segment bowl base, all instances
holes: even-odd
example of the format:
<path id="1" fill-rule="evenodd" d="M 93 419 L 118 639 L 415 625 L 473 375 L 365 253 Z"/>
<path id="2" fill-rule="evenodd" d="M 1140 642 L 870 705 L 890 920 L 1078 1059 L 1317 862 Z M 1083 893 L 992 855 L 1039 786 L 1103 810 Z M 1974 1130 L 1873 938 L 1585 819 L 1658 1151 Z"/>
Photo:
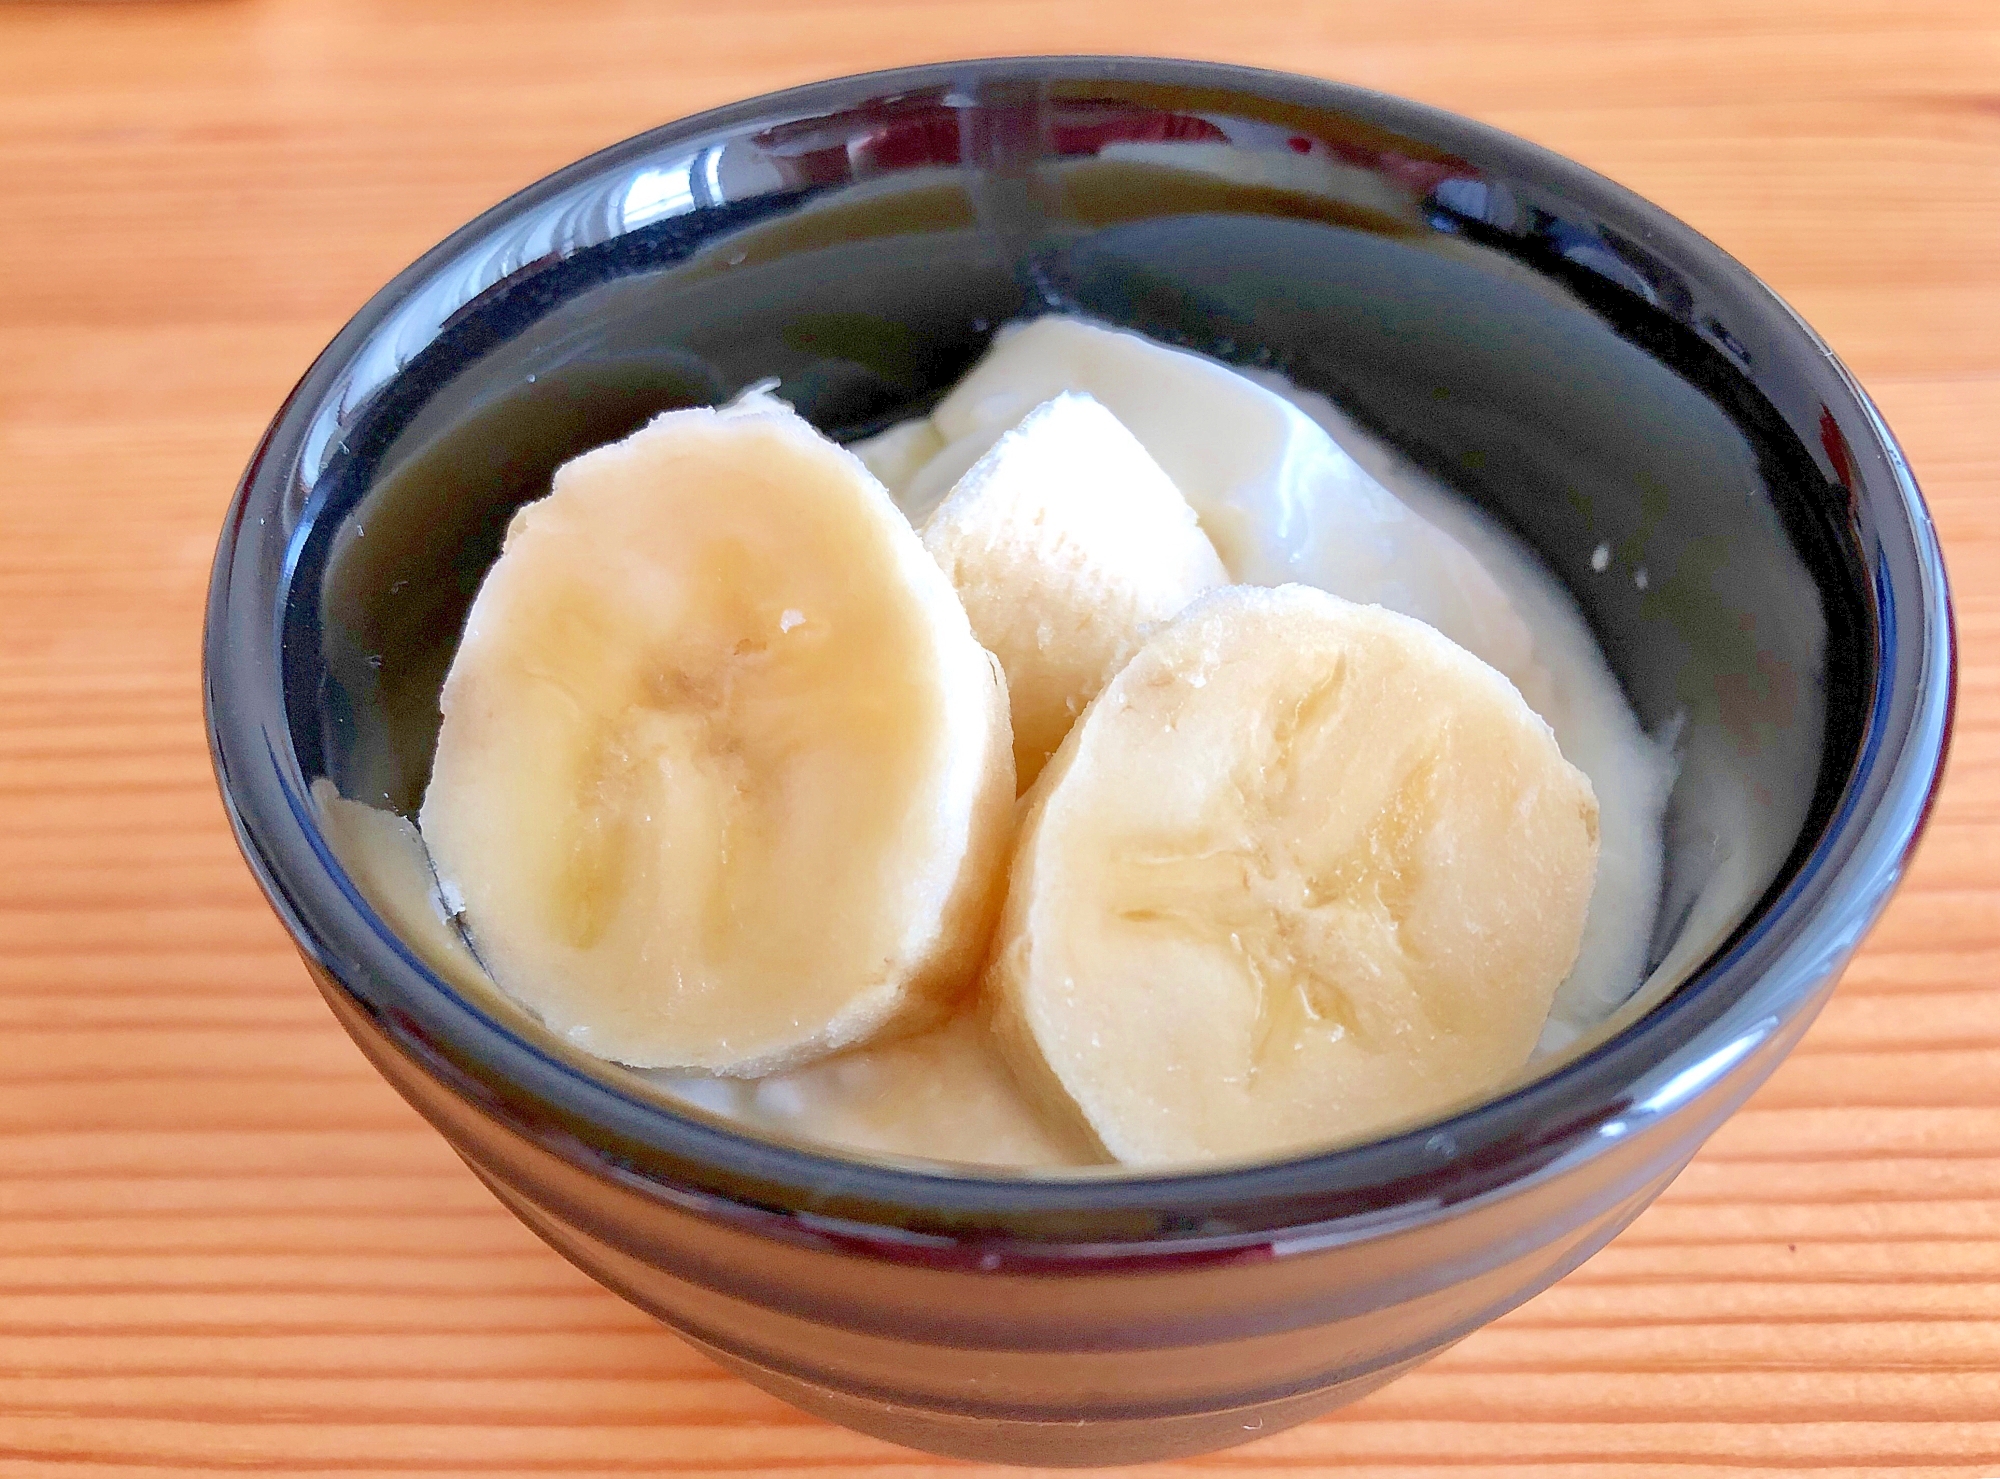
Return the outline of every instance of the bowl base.
<path id="1" fill-rule="evenodd" d="M 1430 1359 L 1448 1346 L 1337 1383 L 1237 1408 L 1190 1412 L 1051 1420 L 1009 1417 L 984 1411 L 964 1414 L 920 1410 L 821 1387 L 786 1374 L 764 1369 L 676 1329 L 678 1335 L 748 1381 L 804 1411 L 885 1441 L 944 1457 L 1035 1467 L 1112 1467 L 1183 1458 L 1233 1447 L 1292 1427 L 1359 1399 Z"/>

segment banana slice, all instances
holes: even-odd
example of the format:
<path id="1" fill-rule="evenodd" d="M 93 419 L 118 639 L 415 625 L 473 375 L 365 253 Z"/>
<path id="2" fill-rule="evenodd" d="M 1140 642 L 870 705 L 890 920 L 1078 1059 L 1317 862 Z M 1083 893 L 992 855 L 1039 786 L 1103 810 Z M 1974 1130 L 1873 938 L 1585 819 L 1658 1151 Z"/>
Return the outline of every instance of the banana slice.
<path id="1" fill-rule="evenodd" d="M 1103 1157 L 1068 1117 L 1050 1123 L 1018 1086 L 980 1012 L 967 1009 L 933 1030 L 835 1055 L 791 1071 L 754 1080 L 657 1074 L 648 1076 L 675 1097 L 755 1127 L 848 1150 L 1008 1168 L 1080 1166 L 1102 1162 Z"/>
<path id="2" fill-rule="evenodd" d="M 1014 791 L 1004 679 L 975 639 L 950 585 L 866 468 L 776 402 L 759 396 L 729 409 L 676 411 L 557 470 L 551 496 L 520 511 L 478 594 L 441 696 L 443 723 L 419 823 L 445 895 L 498 984 L 583 1048 L 624 1064 L 750 1075 L 801 1062 L 886 1028 L 939 1017 L 975 973 L 996 907 Z"/>
<path id="3" fill-rule="evenodd" d="M 986 988 L 1011 1061 L 1047 1102 L 1071 1110 L 1119 1161 L 1144 1165 L 1250 1158 L 1349 1140 L 1418 1120 L 1497 1087 L 1527 1061 L 1558 985 L 1576 956 L 1595 871 L 1598 809 L 1588 780 L 1564 760 L 1550 731 L 1502 676 L 1418 621 L 1297 586 L 1232 587 L 1203 598 L 1141 649 L 1080 720 L 1031 793 Z"/>
<path id="4" fill-rule="evenodd" d="M 1138 647 L 1147 629 L 1178 614 L 1195 596 L 1228 582 L 1226 572 L 1190 506 L 1134 437 L 1099 403 L 1085 395 L 1061 395 L 1037 407 L 971 468 L 925 523 L 922 541 L 957 589 L 978 639 L 1002 663 L 1010 695 L 1017 785 L 1029 786 L 1086 705 Z"/>
<path id="5" fill-rule="evenodd" d="M 1090 393 L 1132 432 L 1197 512 L 1234 581 L 1269 586 L 1302 580 L 1359 603 L 1377 603 L 1423 620 L 1504 673 L 1531 695 L 1538 687 L 1532 636 L 1499 584 L 1459 541 L 1394 496 L 1300 408 L 1224 364 L 1120 330 L 1072 317 L 1046 316 L 1002 330 L 986 354 L 936 407 L 930 420 L 941 446 L 930 462 L 893 485 L 904 508 L 918 517 L 942 476 L 955 476 L 1032 407 L 1065 390 Z M 900 450 L 924 444 L 913 432 Z"/>

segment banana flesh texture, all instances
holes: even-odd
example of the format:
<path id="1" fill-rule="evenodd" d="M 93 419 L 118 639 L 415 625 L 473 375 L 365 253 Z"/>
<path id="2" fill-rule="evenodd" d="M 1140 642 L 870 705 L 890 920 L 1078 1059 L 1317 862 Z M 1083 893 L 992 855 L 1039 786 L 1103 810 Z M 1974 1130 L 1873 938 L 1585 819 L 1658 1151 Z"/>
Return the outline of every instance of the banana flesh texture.
<path id="1" fill-rule="evenodd" d="M 1117 1161 L 1144 1166 L 1262 1157 L 1359 1138 L 1427 1118 L 1497 1088 L 1527 1061 L 1557 988 L 1576 957 L 1597 858 L 1597 804 L 1587 779 L 1563 759 L 1551 732 L 1502 676 L 1418 621 L 1297 586 L 1232 587 L 1203 598 L 1144 646 L 1095 701 L 1031 790 L 985 990 L 1011 1062 L 1046 1106 L 1086 1128 Z"/>
<path id="2" fill-rule="evenodd" d="M 974 978 L 996 909 L 1015 792 L 1005 679 L 974 637 L 953 589 L 873 475 L 779 403 L 756 396 L 727 409 L 676 411 L 559 469 L 550 497 L 521 509 L 476 598 L 441 697 L 442 729 L 419 823 L 444 895 L 488 971 L 507 992 L 580 1047 L 625 1064 L 753 1076 L 804 1061 L 873 1035 L 941 1019 Z"/>
<path id="3" fill-rule="evenodd" d="M 1070 393 L 1037 406 L 969 469 L 925 523 L 922 540 L 957 589 L 978 639 L 998 658 L 1006 674 L 1011 704 L 1017 785 L 1030 785 L 1084 708 L 1132 654 L 1148 630 L 1172 618 L 1197 595 L 1227 583 L 1227 573 L 1188 503 L 1133 435 L 1093 398 Z"/>

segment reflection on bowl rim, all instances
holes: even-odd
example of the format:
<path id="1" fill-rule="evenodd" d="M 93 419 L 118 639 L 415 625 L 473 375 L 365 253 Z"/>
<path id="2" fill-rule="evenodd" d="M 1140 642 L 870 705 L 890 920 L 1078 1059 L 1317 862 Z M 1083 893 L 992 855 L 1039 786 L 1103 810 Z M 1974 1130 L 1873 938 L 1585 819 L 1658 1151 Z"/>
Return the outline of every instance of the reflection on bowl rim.
<path id="1" fill-rule="evenodd" d="M 1164 59 L 1060 57 L 945 63 L 832 79 L 726 106 L 641 134 L 569 166 L 509 197 L 432 248 L 373 297 L 323 352 L 273 419 L 241 482 L 215 557 L 203 645 L 210 747 L 239 845 L 291 934 L 344 993 L 335 1008 L 365 1012 L 431 1075 L 557 1156 L 658 1196 L 784 1236 L 857 1243 L 880 1255 L 926 1258 L 968 1242 L 1030 1256 L 1190 1255 L 1320 1241 L 1341 1242 L 1434 1217 L 1465 1201 L 1553 1174 L 1699 1099 L 1732 1065 L 1799 1021 L 1828 966 L 1853 948 L 1892 890 L 1936 793 L 1954 700 L 1954 637 L 1942 558 L 1914 479 L 1874 406 L 1814 332 L 1746 269 L 1673 217 L 1574 162 L 1450 113 L 1341 84 L 1255 69 Z M 871 96 L 1016 75 L 1055 80 L 1194 85 L 1340 112 L 1531 177 L 1624 229 L 1773 325 L 1847 444 L 1857 533 L 1881 615 L 1874 633 L 1876 680 L 1855 765 L 1812 851 L 1727 945 L 1640 1021 L 1546 1075 L 1448 1118 L 1379 1140 L 1255 1165 L 1169 1173 L 1103 1171 L 1067 1177 L 845 1156 L 741 1130 L 620 1087 L 586 1056 L 516 1033 L 448 985 L 396 938 L 348 881 L 319 831 L 286 724 L 277 636 L 300 539 L 290 536 L 276 576 L 257 563 L 256 531 L 288 512 L 285 499 L 321 404 L 385 320 L 464 248 L 585 179 L 670 146 L 757 121 L 831 112 Z"/>

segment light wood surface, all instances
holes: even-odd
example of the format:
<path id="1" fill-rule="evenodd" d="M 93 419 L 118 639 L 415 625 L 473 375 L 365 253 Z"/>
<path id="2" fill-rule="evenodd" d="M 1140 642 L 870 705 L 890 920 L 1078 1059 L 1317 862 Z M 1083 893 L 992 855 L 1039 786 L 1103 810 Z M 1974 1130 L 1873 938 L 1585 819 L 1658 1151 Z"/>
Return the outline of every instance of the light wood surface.
<path id="1" fill-rule="evenodd" d="M 2000 1475 L 2000 355 L 2000 7 L 1990 0 L 1679 0 L 1675 3 L 1087 0 L 948 5 L 909 0 L 563 1 L 210 0 L 206 3 L 0 5 L 0 1475 L 271 1470 L 374 1474 L 947 1469 L 799 1415 L 722 1372 L 557 1259 L 498 1207 L 337 1031 L 233 850 L 209 779 L 196 688 L 200 601 L 224 504 L 266 418 L 313 355 L 378 284 L 472 212 L 582 152 L 699 107 L 822 75 L 954 55 L 1079 50 L 1162 52 L 1283 66 L 1356 81 L 1464 111 L 1576 156 L 1676 211 L 1759 271 L 1825 333 L 1883 404 L 1930 496 L 1957 582 L 1964 684 L 1952 777 L 1916 871 L 1802 1049 L 1632 1230 L 1557 1288 L 1352 1410 L 1211 1461 L 1232 1472 L 1326 1468 L 1357 1476 Z"/>

